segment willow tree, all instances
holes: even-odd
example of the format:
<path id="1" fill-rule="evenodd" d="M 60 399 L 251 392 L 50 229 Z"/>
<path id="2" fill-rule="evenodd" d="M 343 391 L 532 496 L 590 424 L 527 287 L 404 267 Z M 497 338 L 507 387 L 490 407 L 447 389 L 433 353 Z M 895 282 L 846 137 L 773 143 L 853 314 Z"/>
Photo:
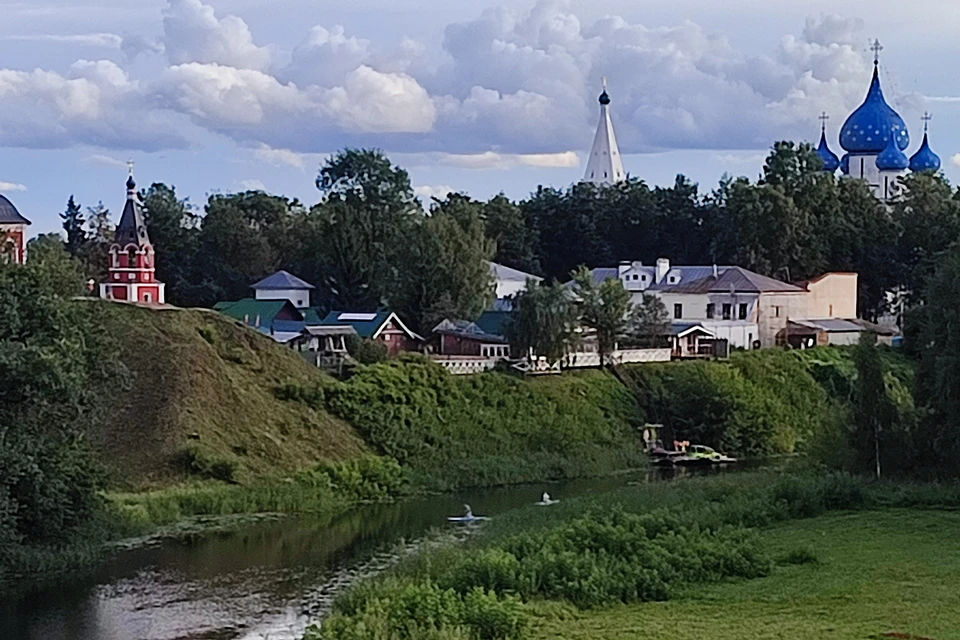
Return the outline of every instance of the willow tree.
<path id="1" fill-rule="evenodd" d="M 606 364 L 606 355 L 616 349 L 617 341 L 626 333 L 631 309 L 631 296 L 618 278 L 611 278 L 599 283 L 594 280 L 592 271 L 582 266 L 572 274 L 576 289 L 580 323 L 596 331 L 601 368 Z"/>
<path id="2" fill-rule="evenodd" d="M 514 296 L 513 303 L 514 309 L 506 331 L 512 347 L 516 350 L 530 356 L 543 356 L 551 366 L 560 361 L 577 343 L 577 311 L 571 301 L 570 291 L 556 282 L 548 285 L 540 284 L 533 280 L 528 280 L 526 288 Z"/>

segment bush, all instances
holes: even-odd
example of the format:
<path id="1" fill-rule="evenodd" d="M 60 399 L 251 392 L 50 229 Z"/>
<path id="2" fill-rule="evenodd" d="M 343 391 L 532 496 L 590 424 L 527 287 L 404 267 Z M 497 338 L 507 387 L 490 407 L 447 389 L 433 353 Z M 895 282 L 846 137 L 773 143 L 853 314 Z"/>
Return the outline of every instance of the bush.
<path id="1" fill-rule="evenodd" d="M 805 547 L 792 550 L 778 558 L 778 564 L 783 565 L 796 565 L 819 564 L 820 560 L 816 553 L 811 549 Z"/>
<path id="2" fill-rule="evenodd" d="M 431 582 L 420 583 L 398 580 L 386 580 L 373 587 L 355 591 L 340 601 L 336 611 L 326 619 L 321 627 L 311 627 L 303 640 L 509 640 L 521 638 L 526 625 L 526 615 L 519 600 L 513 597 L 499 597 L 494 593 L 475 588 L 463 596 L 450 589 L 444 589 Z"/>
<path id="3" fill-rule="evenodd" d="M 364 338 L 354 335 L 349 335 L 346 340 L 347 352 L 359 363 L 365 365 L 373 365 L 387 360 L 389 353 L 387 345 L 380 341 Z"/>
<path id="4" fill-rule="evenodd" d="M 239 465 L 237 460 L 223 457 L 213 454 L 201 445 L 194 443 L 190 443 L 182 448 L 177 458 L 179 463 L 186 472 L 204 478 L 208 478 L 228 482 L 234 482 Z"/>
<path id="5" fill-rule="evenodd" d="M 407 489 L 407 481 L 405 473 L 396 460 L 391 458 L 374 456 L 364 456 L 355 459 L 336 463 L 324 463 L 307 472 L 302 473 L 297 477 L 297 481 L 311 486 L 328 487 L 343 497 L 353 500 L 376 500 L 403 495 Z"/>

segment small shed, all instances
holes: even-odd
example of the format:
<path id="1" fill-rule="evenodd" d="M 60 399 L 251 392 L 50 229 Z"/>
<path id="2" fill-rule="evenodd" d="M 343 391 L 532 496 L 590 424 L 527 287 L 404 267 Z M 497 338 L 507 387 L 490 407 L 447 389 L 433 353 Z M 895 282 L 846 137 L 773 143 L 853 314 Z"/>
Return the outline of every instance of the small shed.
<path id="1" fill-rule="evenodd" d="M 816 319 L 812 320 L 790 320 L 785 328 L 778 333 L 777 343 L 783 345 L 788 344 L 793 347 L 801 349 L 832 345 L 851 345 L 857 343 L 864 328 L 853 321 L 838 319 Z"/>
<path id="2" fill-rule="evenodd" d="M 718 346 L 725 346 L 727 341 L 719 340 L 717 335 L 699 323 L 693 322 L 673 322 L 670 327 L 670 335 L 673 358 L 709 358 L 725 355 L 718 352 Z"/>

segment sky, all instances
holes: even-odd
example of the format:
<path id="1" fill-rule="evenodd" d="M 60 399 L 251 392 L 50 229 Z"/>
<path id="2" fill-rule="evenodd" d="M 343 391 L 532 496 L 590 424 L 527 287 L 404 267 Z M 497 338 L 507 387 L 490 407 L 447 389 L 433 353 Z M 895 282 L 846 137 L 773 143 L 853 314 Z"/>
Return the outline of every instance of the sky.
<path id="1" fill-rule="evenodd" d="M 141 186 L 164 181 L 200 208 L 210 194 L 262 189 L 313 204 L 320 199 L 313 180 L 325 157 L 344 147 L 378 147 L 407 171 L 422 199 L 456 190 L 484 200 L 502 191 L 517 200 L 545 185 L 563 188 L 580 179 L 596 125 L 601 78 L 607 76 L 614 123 L 627 172 L 652 184 L 671 184 L 680 172 L 710 191 L 724 174 L 756 177 L 774 140 L 818 140 L 821 111 L 829 113 L 828 138 L 838 155 L 837 129 L 866 94 L 872 68 L 871 41 L 881 40 L 881 79 L 887 100 L 901 113 L 911 132 L 910 154 L 920 145 L 923 111 L 931 111 L 930 140 L 952 182 L 960 180 L 960 76 L 947 68 L 960 51 L 960 15 L 947 0 L 890 1 L 750 0 L 474 0 L 465 3 L 446 0 L 29 0 L 0 0 L 0 190 L 33 222 L 32 234 L 54 231 L 70 194 L 87 207 L 101 201 L 118 215 L 122 208 L 128 159 Z"/>

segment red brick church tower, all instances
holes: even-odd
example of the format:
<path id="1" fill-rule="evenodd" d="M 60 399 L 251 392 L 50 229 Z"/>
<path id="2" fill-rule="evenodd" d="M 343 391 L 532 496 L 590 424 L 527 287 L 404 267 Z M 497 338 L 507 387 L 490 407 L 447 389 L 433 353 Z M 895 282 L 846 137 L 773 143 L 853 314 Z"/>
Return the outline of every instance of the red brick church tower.
<path id="1" fill-rule="evenodd" d="M 165 300 L 165 285 L 155 279 L 155 256 L 153 247 L 149 239 L 141 208 L 141 204 L 132 172 L 127 182 L 127 198 L 120 221 L 116 229 L 115 241 L 109 248 L 109 269 L 107 282 L 100 284 L 100 294 L 102 298 L 120 301 L 127 301 L 146 304 L 163 304 Z"/>

